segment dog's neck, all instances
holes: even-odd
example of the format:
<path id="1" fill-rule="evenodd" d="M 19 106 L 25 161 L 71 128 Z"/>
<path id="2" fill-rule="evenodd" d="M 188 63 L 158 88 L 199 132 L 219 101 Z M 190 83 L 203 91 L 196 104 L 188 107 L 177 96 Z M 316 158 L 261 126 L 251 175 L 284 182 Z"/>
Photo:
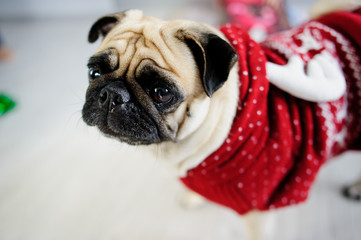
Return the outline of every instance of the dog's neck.
<path id="1" fill-rule="evenodd" d="M 222 88 L 220 89 L 209 99 L 210 103 L 204 122 L 190 135 L 176 142 L 165 142 L 151 147 L 151 151 L 157 160 L 161 160 L 173 172 L 180 177 L 185 175 L 187 171 L 201 163 L 204 159 L 221 146 L 227 137 L 231 128 L 236 112 L 237 105 L 239 98 L 239 88 L 238 65 L 236 64 L 230 72 L 228 79 Z"/>

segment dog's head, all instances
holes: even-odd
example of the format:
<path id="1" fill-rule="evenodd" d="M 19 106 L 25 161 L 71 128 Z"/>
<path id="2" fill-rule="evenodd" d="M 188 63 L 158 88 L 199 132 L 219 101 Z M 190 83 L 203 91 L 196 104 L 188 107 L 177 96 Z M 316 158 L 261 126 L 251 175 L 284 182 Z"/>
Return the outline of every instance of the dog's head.
<path id="1" fill-rule="evenodd" d="M 201 24 L 189 21 L 163 21 L 155 18 L 143 16 L 142 12 L 136 9 L 112 15 L 104 16 L 94 23 L 89 32 L 89 42 L 95 42 L 101 34 L 104 38 L 97 52 L 89 60 L 89 85 L 83 110 L 83 119 L 88 125 L 96 126 L 105 134 L 131 144 L 149 144 L 167 141 L 176 141 L 189 135 L 201 125 L 206 115 L 210 97 L 224 84 L 228 77 L 230 70 L 237 60 L 237 55 L 232 47 L 211 28 Z"/>

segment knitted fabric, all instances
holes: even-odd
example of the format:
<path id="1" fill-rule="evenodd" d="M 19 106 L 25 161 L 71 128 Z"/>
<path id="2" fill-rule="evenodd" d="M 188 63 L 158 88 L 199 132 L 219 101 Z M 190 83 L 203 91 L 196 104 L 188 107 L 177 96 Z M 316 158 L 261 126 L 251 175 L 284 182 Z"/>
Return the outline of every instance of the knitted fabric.
<path id="1" fill-rule="evenodd" d="M 233 209 L 242 215 L 253 209 L 262 210 L 282 207 L 303 202 L 307 197 L 318 172 L 327 159 L 352 147 L 361 149 L 359 139 L 361 130 L 361 70 L 360 52 L 361 40 L 359 33 L 361 29 L 361 16 L 355 13 L 342 13 L 343 20 L 333 21 L 333 16 L 309 22 L 299 28 L 275 35 L 260 44 L 252 40 L 244 30 L 234 25 L 229 24 L 220 28 L 239 55 L 239 103 L 235 119 L 228 137 L 220 147 L 196 167 L 189 170 L 181 180 L 186 186 L 210 200 Z M 268 60 L 281 65 L 286 64 L 288 58 L 295 54 L 299 54 L 306 64 L 316 55 L 326 50 L 340 62 L 347 81 L 347 93 L 337 101 L 322 103 L 313 103 L 296 98 L 271 85 L 267 79 L 265 64 Z M 334 29 L 338 23 L 344 31 L 342 35 Z M 355 25 L 347 30 L 343 25 Z M 318 41 L 315 45 L 307 44 L 311 41 Z M 343 19 L 352 16 L 354 21 Z M 331 19 L 332 28 L 327 26 Z"/>

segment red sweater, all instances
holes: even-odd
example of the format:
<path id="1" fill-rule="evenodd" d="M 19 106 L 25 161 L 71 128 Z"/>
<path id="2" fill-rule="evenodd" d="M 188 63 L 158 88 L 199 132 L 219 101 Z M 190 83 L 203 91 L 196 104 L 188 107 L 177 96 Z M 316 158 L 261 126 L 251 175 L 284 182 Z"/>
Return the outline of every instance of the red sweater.
<path id="1" fill-rule="evenodd" d="M 239 55 L 239 104 L 232 128 L 224 144 L 196 167 L 188 171 L 181 181 L 192 190 L 217 203 L 229 207 L 242 214 L 254 209 L 263 210 L 296 204 L 305 200 L 320 168 L 329 158 L 351 148 L 361 149 L 360 133 L 361 129 L 361 63 L 360 58 L 361 34 L 361 14 L 341 12 L 309 22 L 299 28 L 275 35 L 260 44 L 253 41 L 245 31 L 235 25 L 227 25 L 220 28 Z M 347 91 L 343 97 L 336 101 L 324 103 L 313 103 L 296 98 L 271 85 L 267 79 L 265 64 L 267 60 L 283 65 L 292 54 L 299 54 L 306 63 L 321 51 L 328 51 L 340 61 L 347 83 Z M 312 44 L 305 49 L 305 42 L 311 38 L 320 43 L 323 47 L 312 48 Z"/>

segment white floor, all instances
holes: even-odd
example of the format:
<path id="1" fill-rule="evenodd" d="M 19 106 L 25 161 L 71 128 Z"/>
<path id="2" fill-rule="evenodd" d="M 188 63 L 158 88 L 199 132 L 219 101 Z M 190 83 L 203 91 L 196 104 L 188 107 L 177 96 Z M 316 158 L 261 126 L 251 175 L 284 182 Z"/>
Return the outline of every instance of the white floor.
<path id="1" fill-rule="evenodd" d="M 138 150 L 104 138 L 94 129 L 85 126 L 81 119 L 81 110 L 87 85 L 86 61 L 98 46 L 86 44 L 87 32 L 95 18 L 84 19 L 36 21 L 6 21 L 0 23 L 2 33 L 7 43 L 15 51 L 14 59 L 7 63 L 0 63 L 0 90 L 11 94 L 17 101 L 17 108 L 0 119 L 0 240 L 65 240 L 116 240 L 120 239 L 135 240 L 152 239 L 163 240 L 227 240 L 244 239 L 244 228 L 238 216 L 230 210 L 209 203 L 199 209 L 185 210 L 177 203 L 183 189 L 180 183 L 166 172 L 155 160 L 143 155 Z M 344 199 L 340 194 L 340 188 L 361 176 L 361 153 L 347 153 L 324 167 L 307 203 L 298 207 L 281 210 L 277 213 L 276 239 L 285 240 L 356 240 L 361 239 L 361 204 Z"/>

